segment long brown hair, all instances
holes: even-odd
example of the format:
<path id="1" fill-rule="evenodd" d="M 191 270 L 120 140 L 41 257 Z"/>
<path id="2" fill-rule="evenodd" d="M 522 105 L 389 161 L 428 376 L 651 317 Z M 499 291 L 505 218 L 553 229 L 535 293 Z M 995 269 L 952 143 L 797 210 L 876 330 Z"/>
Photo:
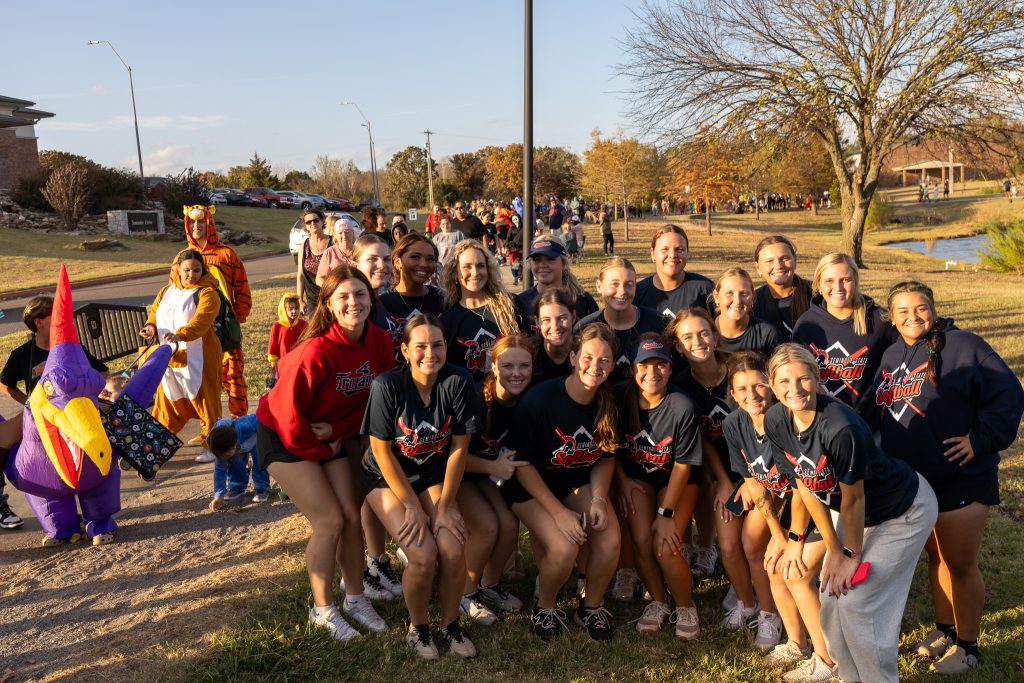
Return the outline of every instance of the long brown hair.
<path id="1" fill-rule="evenodd" d="M 438 250 L 435 244 L 421 234 L 413 232 L 408 234 L 399 240 L 392 251 L 391 256 L 394 275 L 393 286 L 397 287 L 401 284 L 402 276 L 401 259 L 405 252 L 416 244 L 423 243 L 429 245 L 433 252 L 436 260 L 439 256 Z"/>
<path id="2" fill-rule="evenodd" d="M 505 335 L 517 334 L 521 331 L 517 318 L 517 308 L 515 302 L 502 283 L 500 270 L 495 259 L 478 239 L 466 239 L 458 242 L 442 267 L 440 279 L 446 307 L 452 307 L 458 305 L 462 297 L 461 288 L 458 278 L 460 255 L 472 249 L 477 250 L 484 258 L 487 270 L 487 280 L 483 291 L 487 298 L 487 306 L 489 306 L 501 333 Z"/>
<path id="3" fill-rule="evenodd" d="M 482 383 L 482 392 L 485 409 L 484 413 L 483 434 L 489 434 L 491 422 L 491 409 L 496 397 L 497 374 L 493 370 L 493 366 L 498 360 L 502 354 L 511 349 L 518 348 L 527 351 L 533 360 L 535 353 L 535 349 L 529 338 L 522 334 L 512 334 L 498 339 L 491 348 L 491 361 L 492 365 Z"/>
<path id="4" fill-rule="evenodd" d="M 377 298 L 373 288 L 366 276 L 356 268 L 351 266 L 342 264 L 335 267 L 327 275 L 322 283 L 314 311 L 306 328 L 297 343 L 325 334 L 335 321 L 334 316 L 329 307 L 329 301 L 335 290 L 344 282 L 353 279 L 359 280 L 366 286 L 370 299 L 370 309 L 367 322 L 374 320 L 376 316 Z"/>
<path id="5" fill-rule="evenodd" d="M 820 293 L 820 285 L 823 272 L 826 268 L 843 263 L 849 267 L 853 275 L 854 293 L 852 299 L 854 311 L 853 315 L 854 331 L 855 335 L 864 336 L 867 332 L 867 305 L 864 297 L 860 290 L 859 273 L 855 262 L 847 253 L 833 252 L 822 257 L 816 266 L 814 274 L 813 287 L 815 293 Z"/>
<path id="6" fill-rule="evenodd" d="M 570 291 L 564 288 L 549 288 L 542 293 L 534 300 L 533 309 L 534 318 L 539 319 L 539 314 L 540 308 L 546 305 L 558 305 L 567 309 L 575 322 L 576 314 L 576 299 Z"/>
<path id="7" fill-rule="evenodd" d="M 640 415 L 640 389 L 636 381 L 634 376 L 629 379 L 625 386 L 624 407 L 629 431 L 634 434 L 639 432 L 641 428 Z M 637 341 L 638 347 L 646 341 L 655 341 L 663 343 L 662 335 L 654 332 L 648 332 L 640 335 Z"/>
<path id="8" fill-rule="evenodd" d="M 809 284 L 795 272 L 796 249 L 793 243 L 786 237 L 782 235 L 771 235 L 761 240 L 756 246 L 754 252 L 754 261 L 756 266 L 760 252 L 766 247 L 776 244 L 783 244 L 789 249 L 794 261 L 794 270 L 792 278 L 794 289 L 791 305 L 791 319 L 795 323 L 803 313 L 807 311 L 810 303 L 807 296 L 807 291 L 811 288 Z"/>
<path id="9" fill-rule="evenodd" d="M 594 437 L 601 450 L 608 452 L 614 452 L 618 446 L 618 433 L 617 424 L 618 412 L 609 380 L 606 379 L 598 388 L 595 398 L 597 402 L 597 414 L 594 424 Z M 586 326 L 574 340 L 572 351 L 577 358 L 583 343 L 597 338 L 608 345 L 614 359 L 617 353 L 617 343 L 615 335 L 606 324 L 594 322 Z"/>
<path id="10" fill-rule="evenodd" d="M 676 312 L 676 317 L 669 322 L 664 331 L 663 336 L 666 343 L 674 347 L 678 340 L 678 331 L 684 322 L 695 317 L 705 321 L 716 340 L 715 356 L 717 363 L 727 363 L 730 353 L 718 347 L 721 338 L 712 317 L 704 308 L 697 306 L 692 306 Z"/>
<path id="11" fill-rule="evenodd" d="M 743 350 L 732 353 L 727 362 L 727 371 L 728 385 L 731 391 L 734 376 L 742 372 L 754 371 L 762 374 L 768 378 L 767 360 L 766 356 L 761 352 L 752 350 Z"/>
<path id="12" fill-rule="evenodd" d="M 920 293 L 925 297 L 932 316 L 932 326 L 926 337 L 926 341 L 929 347 L 929 357 L 927 362 L 926 377 L 933 385 L 937 385 L 941 369 L 941 358 L 939 354 L 945 347 L 946 322 L 937 317 L 932 289 L 919 281 L 911 280 L 895 284 L 889 290 L 887 298 L 887 312 L 883 313 L 882 318 L 887 321 L 892 321 L 891 313 L 895 297 L 900 294 L 909 293 Z"/>

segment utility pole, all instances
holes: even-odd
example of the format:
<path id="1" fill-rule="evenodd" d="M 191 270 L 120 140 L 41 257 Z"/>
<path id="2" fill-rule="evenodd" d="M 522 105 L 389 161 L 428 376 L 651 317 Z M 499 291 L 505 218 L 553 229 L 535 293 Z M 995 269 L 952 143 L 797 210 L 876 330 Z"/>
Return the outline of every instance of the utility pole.
<path id="1" fill-rule="evenodd" d="M 432 133 L 429 129 L 424 131 L 426 138 L 426 146 L 428 173 L 428 210 L 433 210 L 434 202 L 434 193 L 432 175 L 433 175 L 432 166 L 432 158 L 430 137 Z"/>
<path id="2" fill-rule="evenodd" d="M 533 286 L 533 277 L 528 262 L 532 237 L 535 232 L 533 182 L 533 11 L 533 0 L 524 0 L 524 118 L 523 167 L 524 185 L 523 189 L 522 248 L 524 272 L 523 276 L 524 288 L 527 289 Z"/>

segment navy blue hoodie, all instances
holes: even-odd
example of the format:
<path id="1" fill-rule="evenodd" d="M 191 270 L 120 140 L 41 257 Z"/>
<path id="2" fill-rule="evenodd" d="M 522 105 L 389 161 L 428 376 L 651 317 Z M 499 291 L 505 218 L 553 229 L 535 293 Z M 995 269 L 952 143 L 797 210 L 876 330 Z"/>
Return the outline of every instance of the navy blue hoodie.
<path id="1" fill-rule="evenodd" d="M 865 296 L 867 330 L 864 336 L 854 334 L 854 315 L 842 321 L 828 312 L 821 294 L 813 298 L 809 308 L 799 319 L 793 329 L 793 341 L 809 347 L 816 358 L 821 376 L 821 387 L 824 392 L 854 408 L 863 416 L 869 413 L 871 393 L 875 375 L 884 351 L 900 337 L 894 328 L 881 319 L 882 309 L 869 297 Z"/>
<path id="2" fill-rule="evenodd" d="M 988 344 L 975 334 L 954 328 L 948 321 L 944 348 L 940 351 L 938 385 L 932 384 L 925 376 L 930 349 L 925 339 L 909 346 L 901 338 L 884 352 L 876 379 L 873 404 L 880 421 L 882 449 L 907 462 L 937 489 L 956 485 L 958 480 L 996 470 L 1000 459 L 999 451 L 1009 447 L 1015 440 L 1024 410 L 1024 390 L 1014 373 Z M 943 452 L 949 448 L 942 440 L 970 433 L 974 458 L 964 465 L 948 460 Z"/>

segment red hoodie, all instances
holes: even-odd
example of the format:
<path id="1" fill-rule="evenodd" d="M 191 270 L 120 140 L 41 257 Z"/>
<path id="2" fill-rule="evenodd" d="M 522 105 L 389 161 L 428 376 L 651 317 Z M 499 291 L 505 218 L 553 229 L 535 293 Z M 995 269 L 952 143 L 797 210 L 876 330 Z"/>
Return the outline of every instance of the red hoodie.
<path id="1" fill-rule="evenodd" d="M 373 378 L 394 366 L 393 348 L 388 333 L 368 322 L 362 343 L 351 340 L 338 324 L 334 322 L 325 334 L 308 340 L 295 347 L 278 361 L 279 379 L 270 393 L 262 397 L 256 412 L 258 421 L 276 433 L 290 453 L 305 460 L 322 461 L 331 458 L 332 452 L 328 442 L 319 441 L 312 433 L 310 423 L 327 421 L 332 427 L 331 440 L 346 439 L 358 435 Z"/>

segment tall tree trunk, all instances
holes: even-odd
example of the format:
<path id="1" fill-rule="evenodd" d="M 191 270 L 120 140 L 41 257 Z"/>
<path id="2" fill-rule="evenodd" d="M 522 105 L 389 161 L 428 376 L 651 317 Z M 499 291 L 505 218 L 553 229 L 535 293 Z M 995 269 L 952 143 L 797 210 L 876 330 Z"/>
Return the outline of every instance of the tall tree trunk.
<path id="1" fill-rule="evenodd" d="M 759 190 L 755 187 L 754 197 L 755 209 L 755 219 L 758 220 L 760 219 L 760 213 L 759 194 Z"/>
<path id="2" fill-rule="evenodd" d="M 710 198 L 706 193 L 704 197 L 705 221 L 708 236 L 712 236 L 711 219 L 711 215 Z"/>
<path id="3" fill-rule="evenodd" d="M 847 188 L 841 181 L 840 185 L 842 201 L 842 250 L 852 257 L 859 268 L 866 268 L 863 258 L 863 237 L 866 219 L 871 196 L 865 197 L 858 187 L 851 184 Z"/>

